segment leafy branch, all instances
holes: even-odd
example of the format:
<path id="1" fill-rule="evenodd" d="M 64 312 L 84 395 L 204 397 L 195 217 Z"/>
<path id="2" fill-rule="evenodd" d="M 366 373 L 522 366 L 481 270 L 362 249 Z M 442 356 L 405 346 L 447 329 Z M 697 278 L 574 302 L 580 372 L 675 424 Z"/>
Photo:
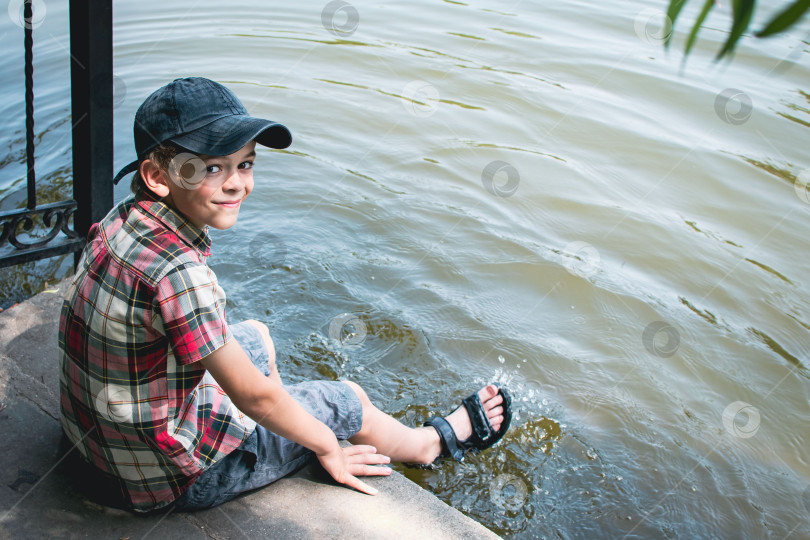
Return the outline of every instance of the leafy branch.
<path id="1" fill-rule="evenodd" d="M 752 20 L 756 5 L 756 0 L 731 0 L 732 14 L 732 22 L 728 37 L 715 58 L 719 60 L 733 52 L 740 38 L 749 27 Z M 756 37 L 760 38 L 782 33 L 797 23 L 804 14 L 810 10 L 810 0 L 795 0 L 777 14 L 760 30 L 753 33 Z M 698 34 L 708 14 L 716 4 L 718 0 L 704 0 L 703 6 L 690 32 L 685 45 L 684 53 L 687 57 L 695 43 Z M 667 13 L 668 21 L 673 27 L 683 8 L 688 0 L 670 0 Z M 665 40 L 665 47 L 669 46 L 672 36 L 671 31 Z"/>

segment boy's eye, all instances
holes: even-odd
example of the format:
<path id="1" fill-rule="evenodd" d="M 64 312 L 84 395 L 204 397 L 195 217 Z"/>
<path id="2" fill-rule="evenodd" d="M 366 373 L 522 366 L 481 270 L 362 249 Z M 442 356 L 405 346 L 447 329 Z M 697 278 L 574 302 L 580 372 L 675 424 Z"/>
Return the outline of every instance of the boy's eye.
<path id="1" fill-rule="evenodd" d="M 253 168 L 253 162 L 251 161 L 244 161 L 246 162 L 242 162 L 239 166 L 240 169 L 249 169 Z"/>
<path id="2" fill-rule="evenodd" d="M 210 165 L 208 166 L 207 167 L 207 171 L 209 174 L 214 173 L 220 172 L 222 168 L 218 165 Z"/>

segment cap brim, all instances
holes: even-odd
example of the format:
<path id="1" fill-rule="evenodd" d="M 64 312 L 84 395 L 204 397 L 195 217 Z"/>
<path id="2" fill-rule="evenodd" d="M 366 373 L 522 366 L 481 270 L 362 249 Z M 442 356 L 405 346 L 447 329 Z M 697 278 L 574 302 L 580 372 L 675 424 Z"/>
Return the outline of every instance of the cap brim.
<path id="1" fill-rule="evenodd" d="M 267 120 L 244 115 L 233 115 L 220 118 L 202 127 L 188 133 L 171 138 L 172 142 L 194 153 L 215 156 L 229 155 L 237 151 L 253 140 L 264 146 L 277 149 L 287 148 L 292 142 L 291 133 L 284 125 Z"/>

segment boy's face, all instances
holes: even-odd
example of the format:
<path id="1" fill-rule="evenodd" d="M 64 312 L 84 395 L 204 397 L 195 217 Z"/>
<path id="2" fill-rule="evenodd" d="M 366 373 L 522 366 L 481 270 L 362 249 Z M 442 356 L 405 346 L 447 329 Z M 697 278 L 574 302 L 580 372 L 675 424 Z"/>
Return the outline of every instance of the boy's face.
<path id="1" fill-rule="evenodd" d="M 165 202 L 181 213 L 192 223 L 201 228 L 207 225 L 217 229 L 226 229 L 232 227 L 237 221 L 240 206 L 253 189 L 253 164 L 255 157 L 255 142 L 251 142 L 236 152 L 226 156 L 200 156 L 178 165 L 180 171 L 173 170 L 174 162 L 168 174 L 169 195 L 164 198 Z M 179 176 L 178 172 L 185 173 L 187 168 L 196 169 L 196 174 Z"/>

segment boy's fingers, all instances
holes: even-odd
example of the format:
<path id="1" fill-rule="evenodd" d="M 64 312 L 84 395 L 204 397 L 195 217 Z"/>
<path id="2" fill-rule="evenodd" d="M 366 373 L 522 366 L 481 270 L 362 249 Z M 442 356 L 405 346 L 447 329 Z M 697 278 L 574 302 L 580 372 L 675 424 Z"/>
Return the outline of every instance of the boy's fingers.
<path id="1" fill-rule="evenodd" d="M 360 454 L 362 455 L 349 456 L 348 461 L 353 464 L 362 464 L 373 465 L 388 464 L 391 462 L 390 457 L 379 454 Z"/>
<path id="2" fill-rule="evenodd" d="M 357 490 L 370 495 L 377 495 L 378 491 L 364 482 L 352 475 L 349 475 L 345 480 L 344 485 L 351 487 Z"/>
<path id="3" fill-rule="evenodd" d="M 368 445 L 354 445 L 350 446 L 343 447 L 344 454 L 348 456 L 367 453 L 372 454 L 376 453 L 376 448 L 372 446 Z"/>
<path id="4" fill-rule="evenodd" d="M 357 445 L 343 448 L 344 454 L 352 464 L 387 464 L 391 461 L 389 457 L 378 453 L 377 452 L 375 447 L 367 445 Z"/>
<path id="5" fill-rule="evenodd" d="M 392 469 L 368 464 L 357 464 L 351 466 L 351 473 L 356 476 L 387 476 L 392 473 Z"/>

